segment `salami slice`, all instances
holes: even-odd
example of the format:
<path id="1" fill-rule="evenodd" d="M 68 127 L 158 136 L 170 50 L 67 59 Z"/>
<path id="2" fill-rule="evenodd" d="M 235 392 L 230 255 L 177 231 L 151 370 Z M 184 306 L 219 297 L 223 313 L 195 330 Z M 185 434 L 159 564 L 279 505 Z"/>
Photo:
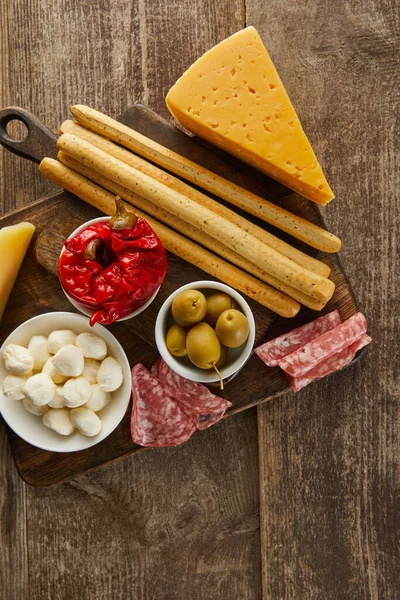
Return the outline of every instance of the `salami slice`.
<path id="1" fill-rule="evenodd" d="M 177 401 L 182 409 L 192 420 L 198 429 L 203 430 L 220 420 L 225 412 L 232 405 L 229 401 L 213 394 L 206 386 L 186 379 L 175 372 L 161 359 L 158 377 L 167 393 Z"/>
<path id="2" fill-rule="evenodd" d="M 357 341 L 366 332 L 367 324 L 365 318 L 360 312 L 353 316 L 333 329 L 323 334 L 317 338 L 309 342 L 285 357 L 278 360 L 278 365 L 288 374 L 294 377 L 301 377 L 323 361 Z"/>
<path id="3" fill-rule="evenodd" d="M 133 403 L 131 419 L 131 435 L 134 443 L 148 447 L 175 446 L 186 442 L 196 429 L 191 420 L 181 409 L 175 400 L 169 396 L 158 380 L 143 365 L 139 364 L 132 369 L 132 395 Z"/>
<path id="4" fill-rule="evenodd" d="M 293 377 L 286 374 L 288 380 L 292 390 L 296 392 L 303 388 L 313 381 L 319 379 L 340 369 L 349 364 L 353 359 L 355 355 L 360 349 L 369 344 L 372 340 L 368 335 L 363 334 L 358 340 L 343 350 L 334 354 L 320 363 L 318 365 L 301 377 Z"/>
<path id="5" fill-rule="evenodd" d="M 339 325 L 341 321 L 338 309 L 320 317 L 315 320 L 297 328 L 272 340 L 265 343 L 254 350 L 258 356 L 267 366 L 272 367 L 276 366 L 279 360 L 298 349 L 308 342 L 316 338 Z"/>
<path id="6" fill-rule="evenodd" d="M 161 362 L 161 356 L 154 365 L 153 365 L 151 369 L 151 373 L 154 377 L 159 378 L 159 370 Z"/>

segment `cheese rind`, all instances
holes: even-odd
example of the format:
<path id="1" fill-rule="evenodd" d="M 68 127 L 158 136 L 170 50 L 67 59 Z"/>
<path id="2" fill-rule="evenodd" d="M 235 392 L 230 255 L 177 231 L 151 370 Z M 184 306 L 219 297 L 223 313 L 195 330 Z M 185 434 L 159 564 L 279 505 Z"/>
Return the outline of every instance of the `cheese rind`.
<path id="1" fill-rule="evenodd" d="M 3 227 L 0 231 L 0 320 L 2 316 L 10 294 L 16 279 L 27 250 L 35 230 L 35 226 L 27 222 L 22 222 L 13 226 Z"/>
<path id="2" fill-rule="evenodd" d="M 256 30 L 252 27 L 248 27 L 223 41 L 198 59 L 181 77 L 170 90 L 166 98 L 167 106 L 174 117 L 187 129 L 237 157 L 309 199 L 322 205 L 327 204 L 334 197 L 281 80 Z"/>

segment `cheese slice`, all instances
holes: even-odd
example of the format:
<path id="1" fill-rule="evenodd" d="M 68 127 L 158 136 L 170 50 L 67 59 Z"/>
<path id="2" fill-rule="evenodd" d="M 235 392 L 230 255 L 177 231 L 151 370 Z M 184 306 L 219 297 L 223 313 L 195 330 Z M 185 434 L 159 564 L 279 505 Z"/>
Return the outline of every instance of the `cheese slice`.
<path id="1" fill-rule="evenodd" d="M 249 27 L 226 39 L 206 53 L 189 68 L 169 91 L 165 101 L 171 113 L 185 128 L 244 161 L 314 202 L 325 205 L 334 197 L 281 80 L 255 28 Z"/>
<path id="2" fill-rule="evenodd" d="M 0 231 L 0 320 L 2 316 L 10 294 L 16 279 L 27 250 L 35 230 L 35 226 L 27 222 L 22 222 L 13 226 L 3 227 Z"/>

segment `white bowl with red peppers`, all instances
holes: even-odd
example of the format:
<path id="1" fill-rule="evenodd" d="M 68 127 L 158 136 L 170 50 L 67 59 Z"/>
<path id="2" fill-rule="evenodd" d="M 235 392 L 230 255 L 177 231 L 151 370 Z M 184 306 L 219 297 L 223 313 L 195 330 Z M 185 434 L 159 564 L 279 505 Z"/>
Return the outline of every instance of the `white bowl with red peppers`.
<path id="1" fill-rule="evenodd" d="M 39 315 L 23 323 L 12 332 L 4 342 L 0 350 L 0 412 L 11 429 L 28 443 L 48 451 L 57 452 L 70 452 L 82 450 L 99 443 L 112 433 L 124 416 L 129 405 L 131 394 L 131 374 L 128 359 L 122 347 L 113 335 L 104 327 L 98 324 L 91 327 L 87 318 L 82 315 L 66 312 L 53 312 Z"/>
<path id="2" fill-rule="evenodd" d="M 112 322 L 133 318 L 145 310 L 153 301 L 159 290 L 167 269 L 166 255 L 161 242 L 145 220 L 125 211 L 122 206 L 122 213 L 117 211 L 114 217 L 100 217 L 84 223 L 71 233 L 61 251 L 59 261 L 59 278 L 64 293 L 73 306 L 91 319 L 91 323 L 98 322 L 106 325 Z M 119 219 L 133 219 L 134 226 L 116 229 L 115 220 Z M 133 311 L 128 309 L 137 306 Z"/>

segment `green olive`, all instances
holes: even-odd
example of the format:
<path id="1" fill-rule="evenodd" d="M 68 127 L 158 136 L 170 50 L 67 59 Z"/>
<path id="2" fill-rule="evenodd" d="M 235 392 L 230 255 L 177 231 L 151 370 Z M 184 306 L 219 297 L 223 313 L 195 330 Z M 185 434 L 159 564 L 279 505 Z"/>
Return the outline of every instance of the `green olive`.
<path id="1" fill-rule="evenodd" d="M 215 366 L 217 369 L 221 369 L 225 364 L 228 357 L 228 355 L 229 349 L 225 346 L 221 344 L 220 343 L 221 352 L 220 357 Z M 211 367 L 211 369 L 213 368 L 215 367 Z"/>
<path id="2" fill-rule="evenodd" d="M 249 325 L 248 320 L 243 313 L 235 309 L 230 309 L 223 312 L 218 319 L 215 330 L 217 336 L 221 343 L 230 348 L 236 348 L 243 344 L 247 340 L 249 333 Z"/>
<path id="3" fill-rule="evenodd" d="M 188 331 L 187 329 L 177 324 L 173 324 L 169 329 L 166 336 L 166 344 L 169 351 L 172 355 L 178 357 L 182 357 L 187 354 L 186 345 L 186 339 Z"/>
<path id="4" fill-rule="evenodd" d="M 222 292 L 217 292 L 207 297 L 207 310 L 205 318 L 205 321 L 212 326 L 215 326 L 219 317 L 225 310 L 237 308 L 236 302 L 227 294 Z"/>
<path id="5" fill-rule="evenodd" d="M 202 322 L 193 326 L 189 331 L 186 341 L 186 347 L 189 358 L 194 365 L 202 369 L 208 369 L 214 366 L 220 358 L 221 353 L 221 349 L 219 341 L 213 329 L 207 324 Z"/>
<path id="6" fill-rule="evenodd" d="M 180 293 L 173 301 L 172 304 L 171 309 L 174 320 L 180 325 L 185 327 L 190 326 L 201 321 L 205 316 L 207 308 L 206 298 L 199 290 L 191 289 Z"/>

